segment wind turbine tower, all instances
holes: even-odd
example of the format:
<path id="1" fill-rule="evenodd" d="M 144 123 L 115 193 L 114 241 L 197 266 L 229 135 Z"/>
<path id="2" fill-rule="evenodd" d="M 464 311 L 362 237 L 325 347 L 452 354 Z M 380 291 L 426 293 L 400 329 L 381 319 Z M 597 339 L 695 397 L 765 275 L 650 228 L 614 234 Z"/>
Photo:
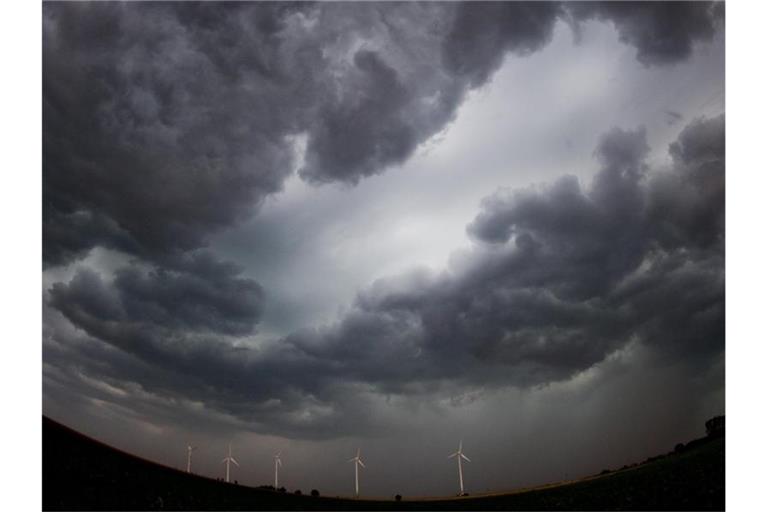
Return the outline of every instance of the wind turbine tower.
<path id="1" fill-rule="evenodd" d="M 356 456 L 347 462 L 354 462 L 355 472 L 355 496 L 359 498 L 359 485 L 358 466 L 365 468 L 364 464 L 360 457 L 360 449 L 358 448 Z"/>
<path id="2" fill-rule="evenodd" d="M 229 443 L 229 447 L 228 456 L 222 460 L 222 463 L 226 463 L 226 482 L 229 483 L 230 481 L 230 463 L 234 463 L 235 465 L 239 467 L 239 463 L 232 457 L 231 450 L 231 443 Z"/>
<path id="3" fill-rule="evenodd" d="M 191 464 L 192 452 L 197 448 L 196 446 L 188 445 L 187 448 L 187 473 L 191 473 Z"/>
<path id="4" fill-rule="evenodd" d="M 460 440 L 458 451 L 451 454 L 448 458 L 456 457 L 458 462 L 458 469 L 460 489 L 460 495 L 464 494 L 463 474 L 462 469 L 462 459 L 466 460 L 467 462 L 471 462 L 467 456 L 463 454 L 462 449 L 462 441 Z"/>
<path id="5" fill-rule="evenodd" d="M 278 467 L 282 467 L 281 457 L 280 459 L 281 452 L 279 452 L 274 456 L 275 464 L 275 475 L 274 486 L 277 491 L 278 488 Z"/>

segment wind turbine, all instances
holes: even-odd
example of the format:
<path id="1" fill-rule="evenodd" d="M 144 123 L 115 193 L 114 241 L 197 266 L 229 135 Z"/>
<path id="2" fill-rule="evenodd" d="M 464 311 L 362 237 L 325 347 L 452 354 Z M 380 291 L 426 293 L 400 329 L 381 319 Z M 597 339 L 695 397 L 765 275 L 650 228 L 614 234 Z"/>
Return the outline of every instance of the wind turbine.
<path id="1" fill-rule="evenodd" d="M 239 463 L 232 457 L 231 450 L 231 443 L 229 443 L 229 447 L 228 456 L 222 460 L 222 463 L 226 463 L 226 482 L 229 483 L 230 479 L 230 462 L 234 464 L 239 467 Z"/>
<path id="2" fill-rule="evenodd" d="M 468 462 L 472 462 L 467 456 L 463 454 L 462 449 L 462 441 L 460 440 L 458 451 L 448 456 L 448 458 L 456 457 L 458 462 L 458 468 L 460 488 L 460 495 L 464 495 L 464 489 L 462 467 L 462 458 Z"/>
<path id="3" fill-rule="evenodd" d="M 279 452 L 274 456 L 275 464 L 275 481 L 274 486 L 277 491 L 278 488 L 278 466 L 282 467 L 282 463 L 280 458 L 281 452 Z"/>
<path id="4" fill-rule="evenodd" d="M 187 448 L 188 455 L 187 460 L 187 473 L 191 473 L 191 462 L 192 452 L 197 448 L 196 446 L 188 445 Z"/>
<path id="5" fill-rule="evenodd" d="M 364 464 L 360 457 L 360 449 L 358 448 L 356 456 L 347 462 L 354 462 L 355 472 L 355 496 L 359 498 L 359 483 L 358 470 L 358 466 L 365 468 Z"/>

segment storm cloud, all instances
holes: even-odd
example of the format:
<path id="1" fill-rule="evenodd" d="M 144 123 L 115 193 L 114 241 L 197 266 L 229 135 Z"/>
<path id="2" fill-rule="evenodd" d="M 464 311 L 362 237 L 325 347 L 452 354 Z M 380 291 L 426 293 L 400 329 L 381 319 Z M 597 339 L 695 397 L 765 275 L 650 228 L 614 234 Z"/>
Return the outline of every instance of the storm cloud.
<path id="1" fill-rule="evenodd" d="M 247 281 L 213 294 L 180 275 L 155 275 L 163 290 L 154 290 L 140 271 L 129 266 L 109 281 L 82 270 L 68 283 L 53 285 L 48 302 L 84 333 L 127 352 L 144 364 L 163 369 L 161 380 L 142 379 L 146 389 L 204 402 L 207 406 L 240 419 L 257 431 L 270 432 L 276 428 L 306 436 L 321 437 L 374 428 L 376 416 L 359 413 L 372 395 L 420 395 L 472 389 L 539 386 L 566 380 L 597 365 L 634 342 L 646 346 L 662 360 L 708 365 L 724 348 L 724 121 L 722 117 L 691 122 L 670 147 L 673 168 L 652 172 L 644 162 L 648 149 L 644 130 L 613 129 L 602 137 L 595 154 L 600 167 L 589 187 L 567 175 L 550 184 L 519 190 L 500 190 L 486 199 L 467 231 L 477 244 L 470 250 L 455 254 L 452 266 L 441 274 L 419 271 L 382 280 L 362 291 L 352 309 L 337 324 L 299 332 L 256 347 L 239 346 L 230 339 L 247 331 L 247 298 L 258 304 L 259 290 Z M 177 310 L 177 290 L 199 297 L 200 310 Z M 230 277 L 235 270 L 212 265 L 210 275 Z"/>
<path id="2" fill-rule="evenodd" d="M 452 4 L 335 4 L 269 3 L 179 4 L 49 3 L 44 6 L 43 35 L 44 263 L 55 266 L 82 257 L 94 246 L 112 248 L 150 259 L 204 247 L 213 234 L 254 214 L 265 198 L 280 191 L 286 178 L 298 167 L 300 177 L 312 183 L 354 183 L 407 160 L 419 145 L 451 123 L 467 91 L 485 83 L 509 53 L 523 56 L 546 46 L 558 18 L 613 20 L 623 40 L 638 48 L 638 59 L 647 64 L 665 64 L 687 58 L 694 42 L 712 38 L 723 6 L 700 2 L 670 5 L 653 3 L 565 4 L 541 2 L 476 2 Z"/>
<path id="3" fill-rule="evenodd" d="M 454 492 L 456 468 L 444 459 L 461 438 L 472 460 L 464 480 L 470 493 L 552 482 L 636 462 L 703 434 L 703 421 L 725 410 L 724 2 L 198 2 L 120 3 L 47 2 L 43 6 L 43 414 L 119 448 L 171 466 L 185 467 L 187 443 L 197 445 L 192 467 L 197 473 L 217 477 L 229 442 L 242 465 L 235 475 L 243 485 L 272 482 L 272 454 L 283 449 L 285 486 L 335 495 L 349 492 L 349 458 L 359 446 L 368 465 L 362 483 L 364 495 L 434 495 Z M 406 472 L 400 454 L 411 454 Z"/>
<path id="4" fill-rule="evenodd" d="M 52 300 L 60 309 L 65 310 L 72 305 L 82 303 L 89 304 L 98 309 L 97 316 L 123 325 L 137 318 L 154 325 L 234 335 L 243 335 L 252 331 L 257 320 L 262 298 L 262 289 L 252 280 L 237 277 L 241 270 L 235 265 L 218 261 L 205 252 L 182 261 L 173 270 L 166 267 L 143 269 L 137 264 L 121 268 L 115 274 L 113 282 L 117 297 L 110 297 L 100 276 L 87 268 L 79 270 L 71 282 L 66 299 L 61 297 L 62 289 L 60 284 L 55 284 L 51 289 Z"/>
<path id="5" fill-rule="evenodd" d="M 612 2 L 574 2 L 567 5 L 575 20 L 595 18 L 612 22 L 618 31 L 621 41 L 634 46 L 637 50 L 637 60 L 646 65 L 666 65 L 680 61 L 690 56 L 696 43 L 709 41 L 723 26 L 725 11 L 725 2 L 667 2 L 616 1 Z"/>

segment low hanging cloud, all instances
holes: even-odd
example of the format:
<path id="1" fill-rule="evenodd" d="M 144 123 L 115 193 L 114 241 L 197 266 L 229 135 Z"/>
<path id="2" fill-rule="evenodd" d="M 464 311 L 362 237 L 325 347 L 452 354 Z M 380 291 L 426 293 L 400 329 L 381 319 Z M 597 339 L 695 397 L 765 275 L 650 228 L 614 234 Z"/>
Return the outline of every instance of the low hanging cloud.
<path id="1" fill-rule="evenodd" d="M 46 377 L 69 387 L 81 373 L 126 393 L 154 393 L 199 404 L 245 423 L 254 430 L 320 437 L 375 430 L 380 420 L 364 405 L 384 394 L 410 395 L 481 386 L 531 386 L 570 378 L 634 338 L 672 354 L 712 354 L 722 350 L 722 119 L 691 124 L 672 148 L 674 170 L 650 177 L 643 162 L 646 146 L 643 132 L 610 131 L 598 149 L 602 170 L 588 190 L 571 176 L 538 190 L 501 192 L 486 200 L 468 232 L 478 245 L 442 275 L 418 273 L 380 282 L 363 292 L 352 309 L 338 324 L 301 332 L 257 347 L 250 346 L 269 292 L 205 246 L 212 235 L 249 217 L 296 170 L 307 183 L 355 183 L 408 160 L 418 146 L 450 124 L 467 92 L 488 82 L 508 54 L 522 57 L 545 47 L 558 20 L 613 22 L 622 41 L 635 47 L 640 63 L 662 66 L 687 59 L 694 45 L 711 39 L 722 21 L 722 4 L 596 3 L 267 3 L 46 3 L 43 10 L 43 260 L 47 268 L 72 264 L 75 276 L 46 290 L 44 322 Z M 130 256 L 130 263 L 107 276 L 78 261 L 99 246 Z"/>
<path id="2" fill-rule="evenodd" d="M 648 147 L 644 130 L 611 130 L 602 137 L 595 154 L 601 167 L 588 187 L 567 175 L 549 184 L 521 190 L 501 190 L 486 199 L 466 231 L 477 242 L 471 250 L 455 254 L 452 265 L 442 273 L 416 272 L 380 281 L 361 292 L 351 310 L 335 325 L 304 331 L 254 347 L 236 343 L 251 326 L 239 306 L 245 301 L 257 309 L 261 292 L 250 283 L 235 280 L 233 269 L 192 261 L 177 264 L 179 271 L 170 275 L 128 266 L 110 280 L 82 270 L 67 283 L 56 284 L 48 293 L 50 336 L 46 350 L 53 361 L 71 345 L 92 347 L 102 343 L 118 351 L 79 352 L 62 360 L 118 387 L 123 382 L 139 383 L 145 391 L 195 402 L 239 420 L 252 430 L 302 437 L 326 437 L 373 432 L 384 427 L 377 408 L 366 406 L 385 396 L 446 396 L 456 391 L 539 386 L 570 379 L 636 342 L 664 361 L 707 367 L 724 351 L 724 116 L 690 123 L 670 147 L 671 169 L 651 171 L 645 162 Z M 176 289 L 199 296 L 195 306 L 178 306 L 173 297 Z M 211 289 L 191 276 L 208 273 L 207 282 L 222 276 L 229 285 Z M 77 342 L 60 338 L 56 321 L 72 324 Z M 156 295 L 157 283 L 168 291 Z"/>
<path id="3" fill-rule="evenodd" d="M 43 103 L 44 129 L 44 261 L 53 265 L 77 258 L 94 246 L 113 248 L 150 259 L 203 247 L 209 233 L 242 219 L 269 194 L 278 191 L 289 173 L 293 156 L 287 135 L 293 132 L 296 112 L 304 106 L 300 91 L 287 90 L 277 34 L 291 6 L 266 5 L 255 8 L 216 9 L 202 5 L 142 4 L 46 4 L 44 8 Z M 244 15 L 250 23 L 243 23 L 237 15 Z M 300 58 L 295 68 L 303 69 Z"/>
<path id="4" fill-rule="evenodd" d="M 165 257 L 205 247 L 211 235 L 250 217 L 268 195 L 275 194 L 298 165 L 301 178 L 312 183 L 354 183 L 406 161 L 420 144 L 447 127 L 468 91 L 485 84 L 509 53 L 523 57 L 547 45 L 557 19 L 580 20 L 592 18 L 614 22 L 622 40 L 638 48 L 638 59 L 645 64 L 666 64 L 687 58 L 694 43 L 711 39 L 723 15 L 721 3 L 622 3 L 473 2 L 469 3 L 357 4 L 251 3 L 46 3 L 43 10 L 43 261 L 48 267 L 83 258 L 94 246 L 115 249 L 160 265 Z M 297 153 L 297 140 L 306 139 L 304 155 Z"/>
<path id="5" fill-rule="evenodd" d="M 690 56 L 696 43 L 710 41 L 717 31 L 722 29 L 725 13 L 725 2 L 687 2 L 599 1 L 597 2 L 576 2 L 565 4 L 575 20 L 595 19 L 612 22 L 618 31 L 620 40 L 635 47 L 638 61 L 646 65 L 665 65 L 681 61 Z"/>
<path id="6" fill-rule="evenodd" d="M 238 277 L 240 269 L 233 264 L 220 262 L 204 252 L 182 261 L 175 268 L 153 267 L 146 269 L 137 264 L 117 269 L 110 288 L 98 274 L 86 267 L 79 270 L 63 293 L 62 283 L 55 283 L 49 291 L 53 305 L 72 316 L 95 308 L 96 316 L 126 328 L 137 318 L 143 322 L 174 331 L 181 329 L 230 335 L 246 335 L 252 332 L 258 319 L 263 299 L 261 287 L 252 280 Z M 77 310 L 69 309 L 79 303 L 90 306 Z"/>
<path id="7" fill-rule="evenodd" d="M 479 86 L 486 82 L 495 70 L 500 66 L 505 55 L 510 52 L 520 55 L 530 54 L 545 46 L 552 38 L 555 23 L 563 11 L 562 4 L 555 2 L 464 2 L 458 4 L 457 13 L 451 28 L 444 41 L 442 59 L 447 70 L 458 79 L 466 82 L 471 86 Z"/>

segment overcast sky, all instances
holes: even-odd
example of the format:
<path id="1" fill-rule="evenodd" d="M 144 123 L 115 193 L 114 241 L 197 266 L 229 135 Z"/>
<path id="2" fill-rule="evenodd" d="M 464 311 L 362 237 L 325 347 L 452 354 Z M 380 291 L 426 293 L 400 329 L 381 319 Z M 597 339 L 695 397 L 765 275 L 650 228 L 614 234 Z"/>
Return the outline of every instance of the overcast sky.
<path id="1" fill-rule="evenodd" d="M 271 454 L 282 449 L 286 487 L 351 495 L 354 467 L 346 462 L 360 446 L 366 466 L 361 476 L 362 495 L 437 495 L 457 492 L 455 464 L 446 458 L 464 438 L 467 491 L 501 490 L 589 474 L 654 455 L 703 434 L 703 421 L 724 411 L 724 5 L 707 3 L 244 4 L 44 4 L 43 15 L 43 413 L 99 439 L 167 465 L 184 466 L 187 443 L 196 443 L 195 470 L 219 477 L 228 441 L 241 464 L 233 477 L 252 486 L 272 482 Z"/>

